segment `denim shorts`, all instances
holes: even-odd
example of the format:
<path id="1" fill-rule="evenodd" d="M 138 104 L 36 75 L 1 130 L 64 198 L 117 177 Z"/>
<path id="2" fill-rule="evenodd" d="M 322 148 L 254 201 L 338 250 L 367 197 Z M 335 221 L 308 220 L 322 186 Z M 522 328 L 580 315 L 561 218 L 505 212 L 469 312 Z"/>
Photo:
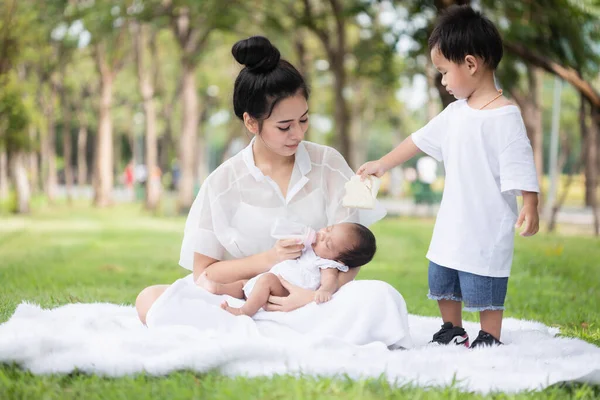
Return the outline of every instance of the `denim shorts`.
<path id="1" fill-rule="evenodd" d="M 464 302 L 464 311 L 504 310 L 504 303 L 507 291 L 508 277 L 490 277 L 477 275 L 444 267 L 430 261 L 428 274 L 429 282 L 429 289 L 428 298 L 435 300 L 451 300 Z"/>

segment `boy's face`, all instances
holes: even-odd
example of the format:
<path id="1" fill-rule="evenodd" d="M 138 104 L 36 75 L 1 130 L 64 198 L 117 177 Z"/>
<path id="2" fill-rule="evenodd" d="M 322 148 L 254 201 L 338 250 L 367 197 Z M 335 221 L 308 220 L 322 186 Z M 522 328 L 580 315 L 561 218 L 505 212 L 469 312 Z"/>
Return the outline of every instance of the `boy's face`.
<path id="1" fill-rule="evenodd" d="M 315 243 L 313 245 L 313 249 L 316 255 L 322 258 L 333 260 L 337 260 L 340 254 L 347 250 L 351 249 L 354 244 L 354 239 L 352 229 L 352 225 L 347 223 L 340 223 L 322 229 L 318 231 Z"/>
<path id="2" fill-rule="evenodd" d="M 435 67 L 442 75 L 442 84 L 451 95 L 458 99 L 468 98 L 473 92 L 475 88 L 475 80 L 473 76 L 474 72 L 473 67 L 467 60 L 461 64 L 458 64 L 449 60 L 444 57 L 437 47 L 431 51 L 431 56 L 432 62 Z M 466 56 L 470 57 L 474 56 Z"/>

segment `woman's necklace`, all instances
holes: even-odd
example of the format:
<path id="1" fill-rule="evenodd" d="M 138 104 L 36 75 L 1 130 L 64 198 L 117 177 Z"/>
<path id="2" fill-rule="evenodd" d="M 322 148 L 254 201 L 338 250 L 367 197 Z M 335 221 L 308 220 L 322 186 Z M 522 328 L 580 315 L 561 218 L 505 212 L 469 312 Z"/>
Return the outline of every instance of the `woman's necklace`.
<path id="1" fill-rule="evenodd" d="M 482 110 L 497 99 L 502 96 L 503 92 L 502 89 L 499 89 L 498 92 L 499 94 L 487 103 L 481 107 L 480 106 L 480 110 Z"/>

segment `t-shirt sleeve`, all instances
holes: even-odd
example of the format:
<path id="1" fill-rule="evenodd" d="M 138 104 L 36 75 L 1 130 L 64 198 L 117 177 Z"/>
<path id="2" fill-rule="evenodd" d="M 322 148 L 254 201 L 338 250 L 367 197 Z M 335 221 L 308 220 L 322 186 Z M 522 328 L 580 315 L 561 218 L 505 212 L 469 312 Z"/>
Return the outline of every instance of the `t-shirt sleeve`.
<path id="1" fill-rule="evenodd" d="M 189 270 L 193 270 L 193 265 L 194 253 L 199 253 L 218 260 L 222 260 L 225 253 L 225 249 L 218 239 L 215 231 L 215 227 L 213 221 L 213 213 L 217 212 L 212 205 L 216 197 L 209 178 L 203 184 L 191 208 L 186 222 L 179 263 L 183 267 Z"/>
<path id="2" fill-rule="evenodd" d="M 385 216 L 386 212 L 385 208 L 377 201 L 374 210 L 361 210 L 354 208 L 347 208 L 342 205 L 343 198 L 345 195 L 345 185 L 355 174 L 341 154 L 333 148 L 327 148 L 325 153 L 323 162 L 324 166 L 323 171 L 323 187 L 327 201 L 326 211 L 328 224 L 329 225 L 345 222 L 355 222 L 367 226 L 381 219 Z"/>
<path id="3" fill-rule="evenodd" d="M 534 161 L 532 148 L 524 130 L 523 130 L 501 151 L 499 159 L 501 192 L 516 195 L 521 195 L 522 191 L 535 192 L 539 193 L 539 185 Z"/>
<path id="4" fill-rule="evenodd" d="M 443 160 L 442 147 L 442 141 L 444 130 L 447 126 L 446 121 L 450 111 L 453 106 L 452 103 L 423 127 L 411 135 L 412 140 L 419 149 L 439 162 Z"/>

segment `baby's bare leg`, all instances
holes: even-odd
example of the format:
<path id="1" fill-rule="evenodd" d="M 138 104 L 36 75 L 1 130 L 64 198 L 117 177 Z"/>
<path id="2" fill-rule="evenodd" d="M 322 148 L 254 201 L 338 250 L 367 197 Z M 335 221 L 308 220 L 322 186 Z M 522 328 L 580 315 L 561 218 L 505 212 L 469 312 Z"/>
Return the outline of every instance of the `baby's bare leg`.
<path id="1" fill-rule="evenodd" d="M 226 301 L 221 306 L 223 309 L 235 315 L 243 315 L 252 316 L 267 303 L 270 295 L 281 296 L 286 296 L 290 294 L 281 284 L 277 276 L 271 273 L 264 273 L 257 281 L 249 297 L 244 305 L 240 308 L 230 307 Z"/>
<path id="2" fill-rule="evenodd" d="M 205 272 L 199 276 L 196 282 L 197 284 L 205 289 L 211 293 L 219 295 L 229 295 L 236 298 L 244 299 L 243 287 L 248 280 L 240 280 L 235 282 L 224 284 L 226 283 L 221 283 L 210 280 Z"/>

